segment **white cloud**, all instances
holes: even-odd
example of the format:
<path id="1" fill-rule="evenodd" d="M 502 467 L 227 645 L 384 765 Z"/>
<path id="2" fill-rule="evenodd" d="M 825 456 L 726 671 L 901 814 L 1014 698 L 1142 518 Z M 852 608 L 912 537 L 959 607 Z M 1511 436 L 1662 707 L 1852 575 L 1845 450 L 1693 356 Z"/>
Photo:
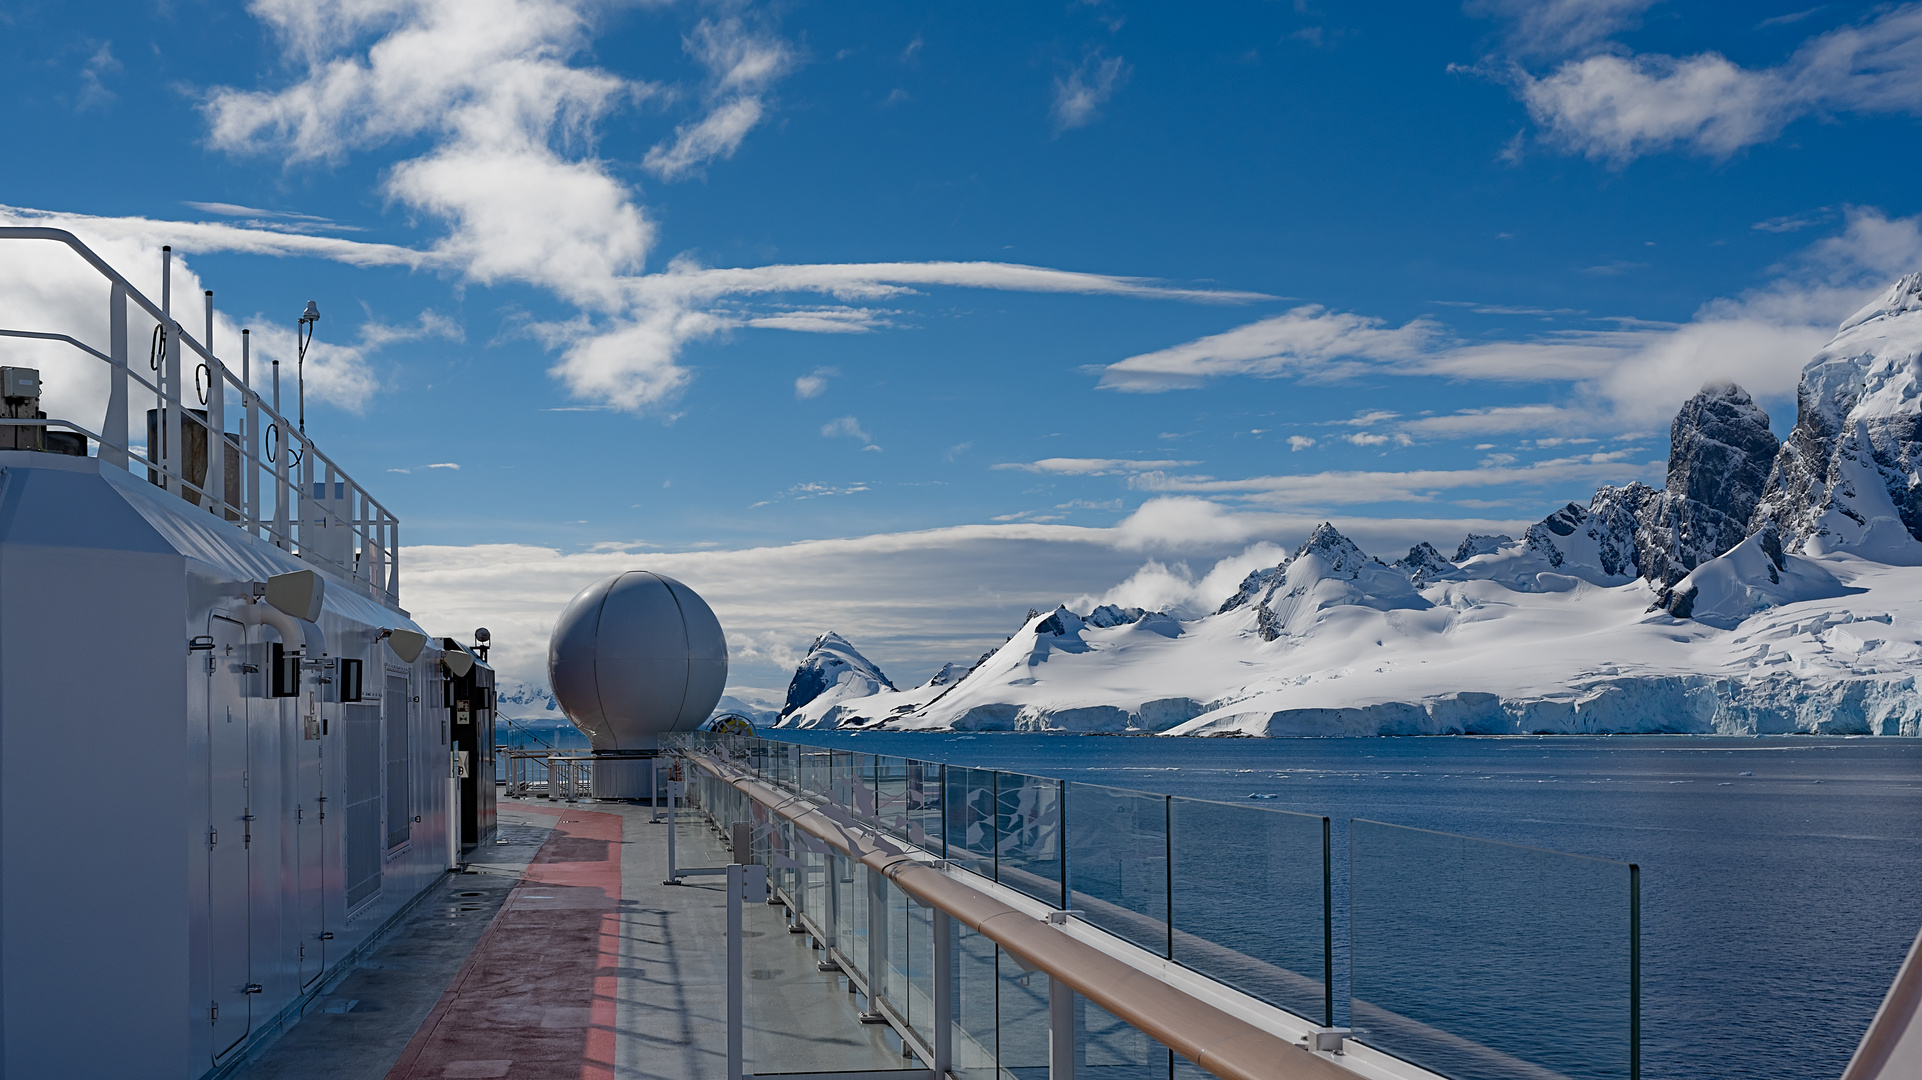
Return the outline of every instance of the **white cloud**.
<path id="1" fill-rule="evenodd" d="M 594 159 L 564 156 L 562 150 L 589 145 L 595 124 L 616 106 L 650 90 L 604 71 L 571 64 L 590 42 L 585 11 L 560 0 L 491 0 L 480 8 L 460 0 L 258 0 L 251 9 L 295 56 L 304 73 L 291 85 L 277 91 L 214 90 L 205 103 L 212 145 L 236 153 L 286 152 L 291 162 L 343 160 L 350 151 L 427 135 L 433 148 L 392 168 L 384 182 L 388 196 L 450 222 L 453 231 L 434 246 L 437 253 L 480 283 L 516 280 L 547 288 L 575 303 L 614 310 L 621 300 L 616 276 L 639 268 L 655 232 L 622 184 Z"/>
<path id="2" fill-rule="evenodd" d="M 765 91 L 793 66 L 793 53 L 786 43 L 771 35 L 753 31 L 738 17 L 717 21 L 703 20 L 683 46 L 710 70 L 709 111 L 701 120 L 678 127 L 673 139 L 649 149 L 643 166 L 669 182 L 698 175 L 702 166 L 713 160 L 731 158 L 765 113 Z"/>
<path id="3" fill-rule="evenodd" d="M 1104 369 L 1101 386 L 1124 391 L 1149 392 L 1196 386 L 1208 378 L 1241 374 L 1271 376 L 1286 374 L 1315 375 L 1340 374 L 1346 361 L 1412 360 L 1423 356 L 1443 328 L 1440 324 L 1422 317 L 1397 328 L 1388 326 L 1382 319 L 1330 311 L 1318 305 L 1310 305 L 1175 347 L 1129 357 Z"/>
<path id="4" fill-rule="evenodd" d="M 797 378 L 794 385 L 796 399 L 807 399 L 819 396 L 825 391 L 828 379 L 840 373 L 832 367 L 819 367 L 811 373 Z"/>
<path id="5" fill-rule="evenodd" d="M 76 109 L 81 112 L 91 108 L 104 108 L 117 100 L 117 95 L 106 87 L 103 77 L 121 72 L 124 67 L 113 55 L 111 42 L 102 42 L 80 71 L 81 90 L 76 100 Z"/>
<path id="6" fill-rule="evenodd" d="M 1472 488 L 1557 485 L 1578 487 L 1659 476 L 1664 462 L 1628 462 L 1629 451 L 1546 460 L 1523 466 L 1512 465 L 1513 459 L 1491 461 L 1480 468 L 1459 470 L 1341 471 L 1222 480 L 1204 476 L 1182 476 L 1156 471 L 1129 477 L 1130 488 L 1157 493 L 1226 496 L 1251 504 L 1290 509 L 1395 502 L 1430 502 L 1448 491 Z"/>
<path id="7" fill-rule="evenodd" d="M 1299 435 L 1290 435 L 1288 441 L 1291 451 L 1300 451 L 1316 445 L 1316 439 L 1312 437 Z"/>
<path id="8" fill-rule="evenodd" d="M 857 418 L 850 415 L 837 418 L 822 426 L 820 434 L 824 437 L 851 437 L 865 444 L 863 449 L 877 451 L 882 449 L 875 445 L 869 433 L 862 429 Z"/>
<path id="9" fill-rule="evenodd" d="M 1055 79 L 1052 112 L 1056 133 L 1085 126 L 1098 118 L 1100 110 L 1127 81 L 1132 69 L 1119 57 L 1107 57 L 1098 49 L 1087 54 L 1079 65 L 1067 74 Z"/>
<path id="10" fill-rule="evenodd" d="M 898 680 L 918 681 L 945 661 L 975 655 L 997 645 L 1018 626 L 1026 609 L 1101 596 L 1152 598 L 1145 589 L 1120 594 L 1115 584 L 1136 576 L 1145 556 L 1180 576 L 1180 565 L 1215 566 L 1187 589 L 1193 605 L 1214 607 L 1233 589 L 1244 566 L 1271 565 L 1322 519 L 1300 515 L 1231 511 L 1200 499 L 1152 499 L 1112 529 L 1029 523 L 968 526 L 724 551 L 644 553 L 603 549 L 572 554 L 529 545 L 423 546 L 405 548 L 404 601 L 429 631 L 462 635 L 485 624 L 494 634 L 493 659 L 507 681 L 545 685 L 546 650 L 554 619 L 572 596 L 594 581 L 624 570 L 650 569 L 684 580 L 712 604 L 727 631 L 735 688 L 783 693 L 794 664 L 815 634 L 838 629 Z M 1478 519 L 1381 519 L 1337 517 L 1336 524 L 1366 549 L 1392 558 L 1420 539 L 1450 547 L 1465 531 L 1516 533 L 1522 522 Z"/>
<path id="11" fill-rule="evenodd" d="M 1047 474 L 1089 476 L 1137 473 L 1152 470 L 1160 470 L 1193 466 L 1199 462 L 1166 460 L 1154 461 L 1141 461 L 1122 459 L 1053 457 L 1026 463 L 999 463 L 992 467 L 998 470 L 1020 470 Z"/>
<path id="12" fill-rule="evenodd" d="M 1552 142 L 1592 158 L 1624 163 L 1642 155 L 1678 148 L 1722 159 L 1745 147 L 1774 139 L 1786 125 L 1805 116 L 1842 113 L 1922 113 L 1922 6 L 1911 4 L 1880 11 L 1861 23 L 1838 28 L 1808 40 L 1782 64 L 1769 68 L 1744 68 L 1715 51 L 1684 57 L 1607 51 L 1569 61 L 1539 79 L 1518 68 L 1510 73 L 1522 101 Z"/>
<path id="13" fill-rule="evenodd" d="M 1502 18 L 1510 21 L 1507 36 L 1510 49 L 1526 55 L 1554 55 L 1577 51 L 1638 24 L 1641 14 L 1654 4 L 1657 0 L 1469 0 L 1464 9 L 1471 15 Z"/>

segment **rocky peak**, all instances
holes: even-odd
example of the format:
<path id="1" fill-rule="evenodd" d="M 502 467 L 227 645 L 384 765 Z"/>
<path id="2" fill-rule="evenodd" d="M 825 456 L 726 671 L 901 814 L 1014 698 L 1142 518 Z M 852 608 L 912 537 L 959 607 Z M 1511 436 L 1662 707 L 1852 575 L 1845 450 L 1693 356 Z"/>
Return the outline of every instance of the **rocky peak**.
<path id="1" fill-rule="evenodd" d="M 848 696 L 862 696 L 895 687 L 884 673 L 836 632 L 826 632 L 817 638 L 798 666 L 790 684 L 780 716 L 785 717 L 803 707 L 833 688 L 844 687 Z"/>
<path id="2" fill-rule="evenodd" d="M 1728 383 L 1708 385 L 1685 403 L 1672 424 L 1666 491 L 1672 496 L 1687 499 L 1746 524 L 1763 492 L 1779 443 L 1769 428 L 1769 417 L 1741 387 Z"/>
<path id="3" fill-rule="evenodd" d="M 1513 538 L 1503 534 L 1487 535 L 1471 533 L 1467 535 L 1458 547 L 1452 561 L 1457 564 L 1479 555 L 1489 554 L 1513 542 Z"/>
<path id="4" fill-rule="evenodd" d="M 1373 560 L 1329 522 L 1319 524 L 1293 557 L 1297 560 L 1310 555 L 1318 556 L 1326 562 L 1329 573 L 1353 577 Z"/>
<path id="5" fill-rule="evenodd" d="M 1245 577 L 1235 593 L 1226 599 L 1215 613 L 1220 614 L 1245 606 L 1261 597 L 1284 577 L 1286 563 L 1253 571 Z"/>
<path id="6" fill-rule="evenodd" d="M 1671 427 L 1671 444 L 1666 487 L 1659 497 L 1646 503 L 1638 515 L 1638 563 L 1643 576 L 1663 589 L 1673 585 L 1696 567 L 1727 552 L 1746 537 L 1751 518 L 1766 489 L 1779 444 L 1769 428 L 1768 416 L 1739 385 L 1709 384 L 1683 405 Z"/>
<path id="7" fill-rule="evenodd" d="M 1108 628 L 1136 623 L 1150 613 L 1144 609 L 1137 607 L 1124 608 L 1111 604 L 1098 606 L 1083 619 L 1087 624 L 1099 628 Z"/>
<path id="8" fill-rule="evenodd" d="M 1405 557 L 1396 561 L 1393 565 L 1407 572 L 1417 587 L 1421 587 L 1457 569 L 1454 563 L 1446 559 L 1430 543 L 1423 541 L 1411 548 Z"/>

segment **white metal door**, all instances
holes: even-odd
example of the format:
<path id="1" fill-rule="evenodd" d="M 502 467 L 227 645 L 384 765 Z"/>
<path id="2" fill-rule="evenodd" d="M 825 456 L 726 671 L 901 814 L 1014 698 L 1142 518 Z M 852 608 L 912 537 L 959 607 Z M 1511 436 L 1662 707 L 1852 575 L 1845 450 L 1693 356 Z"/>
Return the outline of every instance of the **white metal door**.
<path id="1" fill-rule="evenodd" d="M 208 729 L 209 820 L 206 840 L 208 844 L 209 964 L 212 997 L 208 1016 L 213 1028 L 212 1048 L 216 1059 L 238 1044 L 250 1031 L 250 934 L 248 753 L 249 735 L 243 666 L 247 660 L 245 628 L 240 623 L 216 616 L 209 618 L 214 647 L 209 656 Z"/>
<path id="2" fill-rule="evenodd" d="M 296 925 L 299 944 L 298 955 L 300 983 L 304 991 L 324 969 L 324 869 L 323 830 L 322 735 L 334 710 L 316 685 L 302 690 L 296 749 L 296 849 L 298 868 Z"/>

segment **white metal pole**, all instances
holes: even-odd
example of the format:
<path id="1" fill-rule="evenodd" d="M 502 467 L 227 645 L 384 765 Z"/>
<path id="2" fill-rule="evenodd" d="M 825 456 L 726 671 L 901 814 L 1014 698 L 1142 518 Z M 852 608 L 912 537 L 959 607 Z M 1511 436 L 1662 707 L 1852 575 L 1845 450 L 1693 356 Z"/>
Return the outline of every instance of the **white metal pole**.
<path id="1" fill-rule="evenodd" d="M 178 326 L 171 317 L 171 245 L 163 247 L 162 304 L 165 350 L 160 382 L 163 392 L 160 432 L 162 439 L 162 466 L 167 475 L 162 479 L 169 492 L 184 497 L 185 456 L 182 441 L 182 415 L 184 397 L 181 393 L 179 331 Z"/>
<path id="2" fill-rule="evenodd" d="M 739 1080 L 744 1074 L 744 1057 L 743 1034 L 744 1014 L 743 911 L 744 865 L 732 862 L 727 868 L 727 1080 Z"/>
<path id="3" fill-rule="evenodd" d="M 283 549 L 287 547 L 287 500 L 286 479 L 288 455 L 288 442 L 282 421 L 280 386 L 280 361 L 275 359 L 271 361 L 271 380 L 272 406 L 277 419 L 273 421 L 275 458 L 272 463 L 274 476 L 274 522 L 270 532 L 270 541 Z"/>
<path id="4" fill-rule="evenodd" d="M 104 462 L 126 469 L 129 459 L 126 446 L 128 440 L 128 400 L 129 384 L 127 367 L 129 354 L 126 287 L 116 280 L 110 292 L 110 355 L 114 363 L 109 372 L 109 397 L 101 433 L 104 438 L 98 454 Z"/>
<path id="5" fill-rule="evenodd" d="M 226 445 L 224 407 L 225 378 L 222 365 L 215 359 L 213 291 L 205 290 L 205 340 L 208 393 L 207 408 L 207 442 L 208 464 L 205 482 L 211 510 L 217 517 L 224 518 L 226 504 L 225 463 Z"/>
<path id="6" fill-rule="evenodd" d="M 242 328 L 242 380 L 245 409 L 241 442 L 244 448 L 241 464 L 245 480 L 243 494 L 248 532 L 257 537 L 260 533 L 261 504 L 260 499 L 259 468 L 256 460 L 260 453 L 258 400 L 251 383 L 250 351 L 251 345 L 250 330 Z"/>

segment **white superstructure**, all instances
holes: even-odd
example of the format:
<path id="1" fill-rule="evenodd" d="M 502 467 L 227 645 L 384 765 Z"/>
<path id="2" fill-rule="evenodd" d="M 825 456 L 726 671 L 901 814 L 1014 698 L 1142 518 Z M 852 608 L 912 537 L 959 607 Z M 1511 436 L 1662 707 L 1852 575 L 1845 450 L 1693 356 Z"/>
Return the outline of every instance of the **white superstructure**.
<path id="1" fill-rule="evenodd" d="M 0 1075 L 26 1077 L 200 1077 L 213 1073 L 286 1018 L 376 931 L 459 859 L 459 837 L 450 826 L 449 643 L 430 640 L 397 604 L 397 523 L 226 364 L 73 237 L 53 230 L 0 230 L 0 259 L 14 240 L 64 242 L 101 273 L 109 305 L 106 342 L 87 342 L 60 329 L 14 326 L 0 297 L 0 337 L 50 340 L 71 346 L 71 362 L 38 361 L 44 386 L 108 377 L 100 419 L 8 410 L 9 446 L 55 446 L 54 432 L 83 432 L 93 455 L 0 448 Z M 148 362 L 128 364 L 128 344 L 160 325 L 167 345 Z M 139 446 L 129 403 L 149 403 L 150 446 Z"/>

